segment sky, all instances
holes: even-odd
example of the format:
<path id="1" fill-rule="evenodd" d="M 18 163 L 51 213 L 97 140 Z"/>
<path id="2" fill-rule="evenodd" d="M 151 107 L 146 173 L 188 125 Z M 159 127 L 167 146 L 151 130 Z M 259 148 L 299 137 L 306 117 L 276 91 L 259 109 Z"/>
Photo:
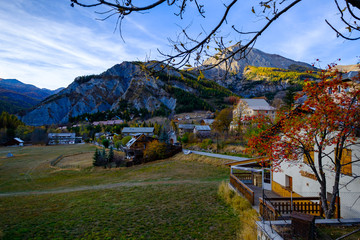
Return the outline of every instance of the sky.
<path id="1" fill-rule="evenodd" d="M 7 1 L 3 0 L 0 12 L 0 78 L 9 79 L 17 79 L 23 82 L 42 88 L 55 89 L 61 87 L 66 87 L 78 76 L 94 74 L 99 74 L 116 64 L 126 61 L 162 60 L 157 48 L 166 53 L 172 53 L 168 38 L 175 39 L 184 26 L 195 39 L 201 29 L 209 32 L 221 15 L 219 9 L 223 10 L 228 0 L 199 1 L 205 4 L 205 19 L 197 13 L 193 2 L 189 2 L 187 9 L 182 20 L 173 13 L 177 10 L 175 6 L 169 7 L 165 5 L 145 13 L 136 13 L 126 16 L 122 24 L 122 38 L 116 28 L 116 16 L 105 21 L 97 20 L 107 15 L 94 12 L 106 10 L 70 6 L 70 0 L 15 0 Z M 304 0 L 291 9 L 270 27 L 256 42 L 255 48 L 268 53 L 278 54 L 294 60 L 312 63 L 319 59 L 320 67 L 324 67 L 328 64 L 336 61 L 340 65 L 356 64 L 359 60 L 360 52 L 360 41 L 347 41 L 336 37 L 335 33 L 324 23 L 326 18 L 343 32 L 347 31 L 339 23 L 339 17 L 333 1 L 323 0 Z M 231 10 L 227 19 L 227 23 L 219 34 L 227 37 L 226 41 L 239 41 L 241 36 L 230 32 L 230 27 L 234 24 L 237 29 L 245 31 L 255 31 L 266 22 L 265 18 L 252 13 L 251 8 L 255 1 L 241 1 Z M 256 13 L 261 13 L 260 9 L 255 7 Z"/>

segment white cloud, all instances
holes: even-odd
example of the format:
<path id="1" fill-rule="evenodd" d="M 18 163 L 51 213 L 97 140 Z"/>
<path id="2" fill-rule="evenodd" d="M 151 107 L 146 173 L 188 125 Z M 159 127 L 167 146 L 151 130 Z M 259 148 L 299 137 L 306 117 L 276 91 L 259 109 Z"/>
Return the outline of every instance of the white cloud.
<path id="1" fill-rule="evenodd" d="M 156 48 L 158 45 L 146 39 L 135 39 L 129 38 L 131 43 L 136 46 L 131 48 L 122 42 L 119 36 L 115 35 L 111 35 L 111 31 L 102 33 L 97 32 L 97 27 L 91 28 L 81 26 L 77 26 L 76 23 L 63 22 L 61 18 L 56 21 L 46 16 L 34 16 L 21 9 L 21 2 L 14 2 L 18 5 L 7 4 L 6 9 L 0 10 L 0 26 L 2 30 L 0 33 L 0 43 L 2 47 L 0 61 L 0 77 L 5 78 L 16 78 L 24 82 L 34 84 L 41 87 L 55 88 L 68 85 L 76 76 L 96 73 L 100 73 L 115 64 L 125 60 L 134 60 L 145 55 L 149 48 Z"/>

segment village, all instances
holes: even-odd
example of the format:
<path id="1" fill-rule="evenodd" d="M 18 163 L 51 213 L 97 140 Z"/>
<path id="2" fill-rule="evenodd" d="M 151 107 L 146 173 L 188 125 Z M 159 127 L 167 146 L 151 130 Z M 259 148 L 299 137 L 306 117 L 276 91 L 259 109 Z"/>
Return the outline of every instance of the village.
<path id="1" fill-rule="evenodd" d="M 323 104 L 321 100 L 314 110 L 302 107 L 309 103 L 312 94 L 320 94 L 309 89 L 307 99 L 301 99 L 294 103 L 291 108 L 286 109 L 282 119 L 279 115 L 281 110 L 272 106 L 263 98 L 239 99 L 232 110 L 227 109 L 215 114 L 211 112 L 197 112 L 176 117 L 171 121 L 165 120 L 164 125 L 147 123 L 148 126 L 124 126 L 119 134 L 104 129 L 125 123 L 121 120 L 112 120 L 93 122 L 92 126 L 104 131 L 94 133 L 94 138 L 86 143 L 97 146 L 93 159 L 94 167 L 115 168 L 122 166 L 130 167 L 172 157 L 177 154 L 206 155 L 211 157 L 226 160 L 225 165 L 229 170 L 229 187 L 238 194 L 246 198 L 259 215 L 259 219 L 256 223 L 258 239 L 286 239 L 293 234 L 309 239 L 314 239 L 316 232 L 316 226 L 340 226 L 359 225 L 360 207 L 360 168 L 358 156 L 360 156 L 359 140 L 360 134 L 359 128 L 351 122 L 344 126 L 335 120 L 329 121 L 336 126 L 318 126 L 323 142 L 319 141 L 317 136 L 311 135 L 312 139 L 307 138 L 306 131 L 314 132 L 314 129 L 304 128 L 304 122 L 299 121 L 299 135 L 289 136 L 272 139 L 277 133 L 296 128 L 296 118 L 303 119 L 316 114 Z M 334 79 L 333 83 L 322 86 L 323 95 L 339 106 L 341 111 L 345 108 L 356 109 L 355 113 L 346 112 L 346 116 L 352 121 L 358 121 L 358 102 L 349 106 L 347 98 L 356 99 L 359 91 L 357 78 L 351 73 Z M 47 133 L 47 146 L 85 144 L 84 140 L 74 132 L 69 132 L 67 127 L 58 127 L 55 132 Z M 266 147 L 250 139 L 255 137 L 265 138 L 264 144 L 275 144 L 284 142 L 271 150 L 272 157 L 268 154 L 262 155 L 255 152 L 249 153 L 241 143 L 245 141 L 255 150 L 260 146 L 262 152 Z M 275 123 L 261 133 L 245 137 L 245 132 L 262 127 L 262 123 Z M 4 145 L 23 147 L 25 142 L 17 137 Z M 292 145 L 297 139 L 300 143 L 301 154 L 293 154 L 298 150 Z M 63 158 L 61 157 L 50 163 L 54 168 Z M 337 136 L 344 140 L 340 146 L 336 141 Z M 286 159 L 281 161 L 274 160 L 274 156 Z M 82 128 L 81 123 L 70 128 Z M 340 127 L 344 127 L 341 134 L 337 135 Z M 331 127 L 333 132 L 325 134 L 324 131 L 330 131 Z M 10 153 L 6 156 L 10 158 L 14 156 Z M 324 141 L 328 135 L 330 140 Z M 113 157 L 119 153 L 121 157 Z M 290 153 L 285 148 L 292 149 Z M 327 189 L 324 193 L 321 189 Z"/>

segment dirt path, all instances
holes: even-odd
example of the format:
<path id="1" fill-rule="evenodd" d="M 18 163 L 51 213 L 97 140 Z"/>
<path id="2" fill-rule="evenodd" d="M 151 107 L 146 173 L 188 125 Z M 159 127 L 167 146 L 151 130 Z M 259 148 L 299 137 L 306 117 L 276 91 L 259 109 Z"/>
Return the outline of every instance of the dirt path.
<path id="1" fill-rule="evenodd" d="M 75 187 L 71 188 L 59 189 L 55 189 L 39 191 L 26 191 L 18 192 L 0 193 L 0 197 L 25 196 L 34 195 L 52 194 L 61 193 L 67 193 L 80 191 L 95 190 L 110 189 L 120 187 L 131 187 L 138 186 L 157 185 L 180 184 L 208 184 L 216 182 L 217 181 L 208 181 L 186 180 L 175 180 L 173 181 L 162 181 L 140 182 L 125 182 L 105 184 L 100 185 L 86 186 Z"/>

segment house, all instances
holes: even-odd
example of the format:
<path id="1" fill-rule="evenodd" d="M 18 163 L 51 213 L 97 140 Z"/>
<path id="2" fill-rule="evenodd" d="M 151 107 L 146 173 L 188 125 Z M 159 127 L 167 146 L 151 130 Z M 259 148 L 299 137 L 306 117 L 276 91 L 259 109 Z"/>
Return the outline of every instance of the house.
<path id="1" fill-rule="evenodd" d="M 195 125 L 193 124 L 180 124 L 178 125 L 179 135 L 182 136 L 186 133 L 192 133 L 194 129 Z"/>
<path id="2" fill-rule="evenodd" d="M 123 149 L 124 149 L 126 156 L 129 159 L 139 160 L 142 159 L 144 151 L 149 143 L 157 139 L 148 136 L 142 133 L 142 134 L 133 135 L 133 136 L 128 142 Z"/>
<path id="3" fill-rule="evenodd" d="M 268 104 L 265 99 L 240 99 L 239 102 L 233 111 L 233 119 L 231 123 L 230 124 L 230 130 L 233 131 L 239 128 L 239 124 L 247 124 L 248 122 L 246 119 L 260 114 L 266 116 L 270 117 L 271 119 L 275 119 L 276 111 L 276 109 Z"/>
<path id="4" fill-rule="evenodd" d="M 116 119 L 118 120 L 113 120 L 99 121 L 93 122 L 94 127 L 95 126 L 100 125 L 108 126 L 106 125 L 116 125 L 124 123 L 124 121 L 120 119 Z"/>
<path id="5" fill-rule="evenodd" d="M 177 136 L 175 131 L 169 131 L 168 133 L 169 139 L 169 143 L 172 144 L 177 144 Z"/>
<path id="6" fill-rule="evenodd" d="M 210 126 L 206 125 L 195 125 L 193 131 L 193 133 L 197 136 L 201 138 L 205 138 L 210 137 L 211 133 L 211 129 Z"/>
<path id="7" fill-rule="evenodd" d="M 335 104 L 333 108 L 339 107 L 337 114 L 343 113 L 347 118 L 354 110 L 354 117 L 350 120 L 344 120 L 345 125 L 351 122 L 347 127 L 343 127 L 342 116 L 340 122 L 337 117 L 334 121 L 336 128 L 328 130 L 321 131 L 321 135 L 310 135 L 317 141 L 308 147 L 307 155 L 301 155 L 291 162 L 281 161 L 279 167 L 280 171 L 273 171 L 271 189 L 275 192 L 284 197 L 306 197 L 319 195 L 321 188 L 319 181 L 316 174 L 325 176 L 326 182 L 326 194 L 327 202 L 334 198 L 336 207 L 335 216 L 345 218 L 354 218 L 360 215 L 360 174 L 360 164 L 359 160 L 360 152 L 360 139 L 356 130 L 357 125 L 353 126 L 355 122 L 359 123 L 358 112 L 359 106 L 357 101 L 352 102 L 347 100 L 359 96 L 359 86 L 358 82 L 354 81 L 350 84 L 338 84 L 337 86 L 325 87 L 324 92 L 316 95 L 320 98 L 330 96 Z M 338 139 L 343 147 L 340 155 L 336 158 L 336 142 Z M 333 196 L 333 186 L 338 180 L 339 184 L 339 193 Z M 341 166 L 339 178 L 336 178 L 336 159 Z M 310 109 L 308 114 L 316 113 L 317 109 L 315 107 Z M 343 83 L 350 83 L 352 79 L 341 79 Z M 306 138 L 306 129 L 300 136 Z M 294 109 L 288 116 L 295 114 L 297 109 Z M 321 157 L 321 165 L 319 165 L 319 157 Z M 349 131 L 346 135 L 341 133 Z M 283 126 L 278 126 L 278 131 Z M 340 133 L 340 137 L 335 136 Z M 300 142 L 304 139 L 300 138 Z M 347 105 L 348 102 L 352 103 Z"/>
<path id="8" fill-rule="evenodd" d="M 7 146 L 22 146 L 24 145 L 24 141 L 19 138 L 14 138 L 8 141 L 3 145 Z"/>
<path id="9" fill-rule="evenodd" d="M 200 123 L 202 125 L 207 125 L 211 126 L 215 120 L 216 119 L 202 119 Z"/>
<path id="10" fill-rule="evenodd" d="M 153 136 L 154 134 L 154 127 L 124 127 L 122 131 L 122 135 L 125 136 L 132 136 L 140 134 L 143 134 L 147 136 Z"/>
<path id="11" fill-rule="evenodd" d="M 48 136 L 48 143 L 49 145 L 66 144 L 75 144 L 76 142 L 76 134 L 74 133 L 49 133 Z"/>
<path id="12" fill-rule="evenodd" d="M 292 196 L 301 197 L 315 196 L 319 194 L 320 190 L 320 185 L 315 176 L 312 170 L 308 164 L 306 158 L 304 158 L 295 163 L 291 164 L 287 162 L 281 162 L 280 168 L 283 171 L 274 171 L 273 174 L 271 187 L 273 191 L 284 197 L 288 197 Z M 344 218 L 354 218 L 360 216 L 360 178 L 353 178 L 360 175 L 360 162 L 350 162 L 360 156 L 360 145 L 354 145 L 345 150 L 342 160 L 343 164 L 347 164 L 342 167 L 339 183 L 340 216 Z M 323 158 L 323 170 L 327 177 L 327 184 L 326 189 L 328 189 L 328 198 L 330 198 L 335 178 L 335 172 L 332 168 L 333 164 L 330 158 Z M 329 156 L 334 155 L 335 145 L 324 149 L 324 154 Z M 316 153 L 312 157 L 316 163 L 317 154 Z"/>

